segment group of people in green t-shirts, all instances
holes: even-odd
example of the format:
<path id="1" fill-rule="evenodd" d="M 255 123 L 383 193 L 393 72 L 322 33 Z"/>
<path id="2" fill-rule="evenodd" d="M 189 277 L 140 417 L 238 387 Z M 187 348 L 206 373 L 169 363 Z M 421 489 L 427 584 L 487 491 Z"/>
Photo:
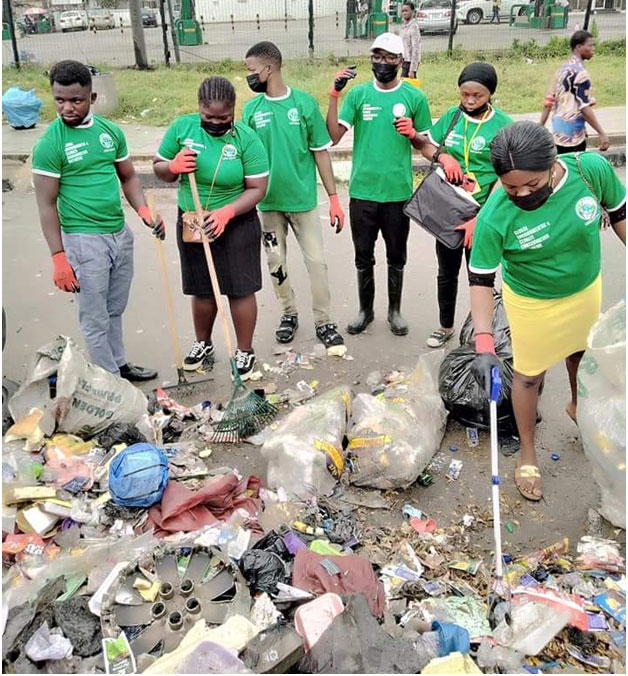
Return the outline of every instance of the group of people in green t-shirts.
<path id="1" fill-rule="evenodd" d="M 353 159 L 349 190 L 349 219 L 357 281 L 359 310 L 346 331 L 361 334 L 374 319 L 375 247 L 380 231 L 385 244 L 387 269 L 388 325 L 395 336 L 409 333 L 401 306 L 410 222 L 403 209 L 413 190 L 412 149 L 416 149 L 441 169 L 448 182 L 468 189 L 480 207 L 478 216 L 456 227 L 464 233 L 464 245 L 452 250 L 437 241 L 439 326 L 427 338 L 427 347 L 442 347 L 453 335 L 459 270 L 466 255 L 476 344 L 474 375 L 488 393 L 495 368 L 501 369 L 492 334 L 493 292 L 496 271 L 501 264 L 504 302 L 509 320 L 514 353 L 513 406 L 521 440 L 521 454 L 514 481 L 522 495 L 531 500 L 541 499 L 542 491 L 534 441 L 538 399 L 546 369 L 565 358 L 571 387 L 568 414 L 576 421 L 576 372 L 589 331 L 600 312 L 600 233 L 606 212 L 611 227 L 625 244 L 625 189 L 606 160 L 594 152 L 558 156 L 551 135 L 540 124 L 513 121 L 491 102 L 498 85 L 496 71 L 489 63 L 473 63 L 463 69 L 458 80 L 459 100 L 433 124 L 426 93 L 399 77 L 403 59 L 402 39 L 388 32 L 375 38 L 370 51 L 373 80 L 351 86 L 339 105 L 348 84 L 358 73 L 351 67 L 335 73 L 325 122 L 314 97 L 283 82 L 281 52 L 272 42 L 259 42 L 244 56 L 248 87 L 258 95 L 245 104 L 241 121 L 235 121 L 235 91 L 229 80 L 215 75 L 203 81 L 198 91 L 199 111 L 177 118 L 166 131 L 153 162 L 156 175 L 165 182 L 179 182 L 176 234 L 180 256 L 183 293 L 190 296 L 196 338 L 184 361 L 185 369 L 194 370 L 213 354 L 212 331 L 217 309 L 203 250 L 190 225 L 195 209 L 189 177 L 194 172 L 205 217 L 200 227 L 210 240 L 222 293 L 228 297 L 237 340 L 236 365 L 243 379 L 251 375 L 255 364 L 253 340 L 257 316 L 256 292 L 262 287 L 261 248 L 265 251 L 271 280 L 281 308 L 275 340 L 290 344 L 298 328 L 299 317 L 286 255 L 290 230 L 300 247 L 309 276 L 316 336 L 328 349 L 345 343 L 333 318 L 316 184 L 317 170 L 328 199 L 328 220 L 339 234 L 345 225 L 345 214 L 338 197 L 328 148 L 353 130 Z M 166 229 L 160 218 L 156 224 L 147 207 L 119 127 L 89 112 L 93 97 L 89 69 L 70 60 L 53 67 L 50 79 L 59 116 L 33 149 L 33 173 L 42 226 L 52 254 L 55 285 L 66 291 L 79 291 L 79 318 L 91 360 L 133 381 L 156 377 L 155 371 L 127 363 L 120 324 L 132 277 L 132 234 L 123 217 L 117 180 L 142 221 L 163 238 Z"/>

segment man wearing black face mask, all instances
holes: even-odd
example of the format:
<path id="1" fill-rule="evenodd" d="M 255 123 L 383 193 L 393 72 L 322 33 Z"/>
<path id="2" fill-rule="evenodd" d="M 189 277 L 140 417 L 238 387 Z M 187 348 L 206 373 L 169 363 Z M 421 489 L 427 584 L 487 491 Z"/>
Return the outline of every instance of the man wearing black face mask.
<path id="1" fill-rule="evenodd" d="M 380 230 L 385 241 L 388 266 L 388 322 L 394 335 L 408 334 L 408 326 L 400 311 L 409 222 L 403 211 L 403 206 L 412 193 L 411 149 L 420 147 L 419 135 L 431 128 L 431 118 L 427 97 L 420 89 L 399 80 L 398 74 L 402 63 L 403 43 L 400 37 L 391 33 L 384 33 L 376 38 L 371 47 L 371 61 L 374 80 L 354 87 L 350 90 L 338 116 L 338 99 L 348 80 L 355 77 L 355 71 L 348 69 L 337 73 L 330 95 L 327 124 L 333 143 L 337 144 L 348 129 L 354 128 L 353 159 L 350 186 L 350 214 L 358 281 L 359 311 L 357 318 L 347 326 L 350 334 L 360 334 L 373 321 L 375 246 Z"/>

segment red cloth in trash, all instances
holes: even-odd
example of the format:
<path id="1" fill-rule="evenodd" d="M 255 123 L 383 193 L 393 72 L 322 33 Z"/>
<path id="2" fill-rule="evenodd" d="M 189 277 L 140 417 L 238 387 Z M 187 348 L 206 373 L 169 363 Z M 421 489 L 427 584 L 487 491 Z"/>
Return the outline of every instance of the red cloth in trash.
<path id="1" fill-rule="evenodd" d="M 210 480 L 199 490 L 195 492 L 187 488 L 183 483 L 172 480 L 168 482 L 162 497 L 161 503 L 152 507 L 149 512 L 148 526 L 154 526 L 156 537 L 164 537 L 170 533 L 194 531 L 207 525 L 212 525 L 226 519 L 238 508 L 243 508 L 254 516 L 260 509 L 259 492 L 261 480 L 254 476 L 241 480 L 233 473 L 218 476 Z"/>
<path id="2" fill-rule="evenodd" d="M 301 589 L 317 594 L 327 592 L 333 592 L 340 595 L 362 593 L 366 596 L 372 614 L 381 618 L 384 612 L 385 595 L 383 586 L 375 574 L 369 561 L 365 558 L 356 555 L 338 556 L 328 556 L 320 555 L 308 549 L 303 549 L 298 551 L 295 557 L 292 576 L 292 585 Z M 342 572 L 338 575 L 330 575 L 320 562 L 330 559 Z"/>

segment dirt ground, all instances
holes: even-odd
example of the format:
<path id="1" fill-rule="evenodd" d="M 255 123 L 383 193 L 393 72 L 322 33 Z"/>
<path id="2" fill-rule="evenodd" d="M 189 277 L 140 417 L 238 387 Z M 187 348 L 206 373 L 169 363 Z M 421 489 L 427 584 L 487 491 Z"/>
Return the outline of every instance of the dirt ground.
<path id="1" fill-rule="evenodd" d="M 513 522 L 514 533 L 504 532 L 504 551 L 513 553 L 535 549 L 568 535 L 573 545 L 583 533 L 588 509 L 598 503 L 598 494 L 574 424 L 563 412 L 569 395 L 565 367 L 557 366 L 549 373 L 541 406 L 543 419 L 538 428 L 538 455 L 544 479 L 545 500 L 535 505 L 520 499 L 512 481 L 517 455 L 499 458 L 506 506 L 502 519 Z M 48 253 L 39 225 L 33 192 L 3 193 L 3 305 L 7 313 L 8 337 L 3 356 L 4 375 L 16 380 L 22 379 L 35 349 L 62 333 L 80 339 L 74 298 L 54 289 Z M 355 392 L 367 391 L 366 378 L 370 372 L 412 368 L 424 348 L 425 339 L 437 325 L 436 288 L 436 261 L 431 238 L 416 226 L 411 229 L 403 308 L 411 329 L 408 337 L 393 337 L 386 322 L 386 285 L 384 248 L 379 240 L 376 286 L 376 321 L 359 337 L 345 336 L 351 360 L 325 357 L 315 370 L 298 370 L 286 381 L 263 379 L 256 387 L 275 382 L 280 391 L 302 379 L 320 381 L 319 392 L 335 384 L 349 383 Z M 471 505 L 490 509 L 490 475 L 488 435 L 480 433 L 480 447 L 469 449 L 462 425 L 450 420 L 437 460 L 444 468 L 432 486 L 424 488 L 417 485 L 390 497 L 391 510 L 374 510 L 366 517 L 374 524 L 391 525 L 402 524 L 401 505 L 412 502 L 443 526 L 460 521 Z M 133 213 L 128 214 L 136 235 L 135 277 L 128 309 L 125 315 L 126 341 L 130 360 L 160 370 L 160 384 L 176 380 L 154 241 Z M 327 225 L 324 202 L 320 210 L 327 252 L 335 316 L 342 332 L 355 312 L 356 297 L 352 247 L 349 230 L 336 236 Z M 180 293 L 178 254 L 172 230 L 176 205 L 174 189 L 157 191 L 158 204 L 171 229 L 166 245 L 175 299 L 177 321 L 185 351 L 193 338 L 188 300 Z M 295 240 L 290 239 L 289 268 L 301 308 L 300 327 L 293 346 L 300 352 L 311 352 L 315 346 L 308 280 Z M 258 364 L 274 364 L 277 359 L 274 332 L 279 313 L 268 275 L 264 269 L 264 289 L 258 294 L 259 316 L 255 342 Z M 604 233 L 604 310 L 621 299 L 625 291 L 624 249 L 612 233 Z M 215 447 L 210 464 L 235 466 L 243 473 L 265 474 L 264 464 L 256 447 L 246 445 L 239 447 Z M 216 402 L 225 400 L 231 387 L 221 332 L 214 330 L 218 358 L 213 373 L 214 380 L 204 397 Z M 464 461 L 460 480 L 448 483 L 443 475 L 452 456 Z M 490 526 L 477 529 L 475 546 L 490 552 L 492 539 Z M 469 311 L 466 279 L 461 285 L 457 329 Z M 550 453 L 560 453 L 559 461 L 551 461 Z M 348 199 L 345 188 L 340 193 L 344 205 Z M 449 450 L 451 444 L 460 447 L 456 454 Z"/>

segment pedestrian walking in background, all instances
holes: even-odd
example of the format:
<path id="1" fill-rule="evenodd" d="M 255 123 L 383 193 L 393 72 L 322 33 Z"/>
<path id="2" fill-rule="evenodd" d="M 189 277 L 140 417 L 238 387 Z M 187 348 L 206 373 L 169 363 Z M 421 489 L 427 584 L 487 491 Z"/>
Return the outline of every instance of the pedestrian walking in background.
<path id="1" fill-rule="evenodd" d="M 316 174 L 317 168 L 329 199 L 329 219 L 337 234 L 343 229 L 345 216 L 338 199 L 331 161 L 328 151 L 331 141 L 317 102 L 310 94 L 285 84 L 282 75 L 282 54 L 272 42 L 260 42 L 249 49 L 245 58 L 248 86 L 259 95 L 247 102 L 243 112 L 243 122 L 256 132 L 267 150 L 270 166 L 268 192 L 258 206 L 262 221 L 264 247 L 275 292 L 283 311 L 276 333 L 277 342 L 284 343 L 292 342 L 298 326 L 298 315 L 296 299 L 287 266 L 287 245 L 289 229 L 293 233 L 300 247 L 310 280 L 315 332 L 320 341 L 327 347 L 342 345 L 344 341 L 331 317 L 331 300 L 318 205 Z"/>
<path id="2" fill-rule="evenodd" d="M 416 78 L 418 69 L 421 62 L 421 38 L 418 20 L 415 16 L 415 6 L 413 2 L 405 2 L 402 6 L 401 10 L 402 24 L 400 31 L 400 35 L 403 41 L 403 54 L 402 77 Z"/>
<path id="3" fill-rule="evenodd" d="M 492 0 L 492 16 L 490 22 L 492 24 L 496 20 L 497 24 L 500 24 L 500 18 L 501 0 Z"/>
<path id="4" fill-rule="evenodd" d="M 228 297 L 237 341 L 235 360 L 240 377 L 244 380 L 250 377 L 256 361 L 253 345 L 253 338 L 257 317 L 256 293 L 262 286 L 260 257 L 261 251 L 261 227 L 255 207 L 263 199 L 267 188 L 269 168 L 266 152 L 256 133 L 244 124 L 234 122 L 236 95 L 232 84 L 225 77 L 213 76 L 202 82 L 198 90 L 199 112 L 178 117 L 168 128 L 153 161 L 155 175 L 169 183 L 179 180 L 178 199 L 177 240 L 180 258 L 183 294 L 192 296 L 191 305 L 196 339 L 184 360 L 185 370 L 194 370 L 213 355 L 212 330 L 218 312 L 198 226 L 195 222 L 196 212 L 188 175 L 195 172 L 204 217 L 202 227 L 209 239 L 221 292 Z"/>
<path id="5" fill-rule="evenodd" d="M 551 87 L 545 99 L 540 121 L 544 126 L 551 114 L 551 126 L 558 154 L 585 150 L 587 146 L 586 135 L 586 122 L 599 134 L 599 149 L 604 152 L 610 146 L 609 139 L 592 109 L 596 102 L 591 93 L 592 89 L 591 78 L 585 67 L 585 61 L 590 60 L 595 55 L 595 42 L 591 33 L 581 30 L 575 32 L 570 39 L 572 55 L 558 70 Z"/>
<path id="6" fill-rule="evenodd" d="M 345 35 L 345 39 L 349 39 L 351 37 L 356 40 L 357 34 L 358 26 L 357 28 L 358 14 L 358 0 L 347 0 L 346 5 L 346 16 Z M 352 31 L 352 37 L 350 34 Z"/>
<path id="7" fill-rule="evenodd" d="M 157 377 L 157 371 L 129 363 L 124 346 L 122 317 L 127 305 L 133 273 L 133 234 L 124 217 L 119 188 L 147 227 L 153 229 L 154 224 L 128 151 L 124 133 L 117 125 L 91 112 L 91 105 L 96 101 L 90 69 L 78 61 L 64 60 L 52 67 L 49 78 L 57 115 L 32 150 L 33 180 L 42 230 L 52 255 L 54 284 L 61 290 L 77 294 L 80 327 L 92 362 L 110 372 L 132 381 L 145 381 Z M 154 232 L 161 238 L 165 237 L 165 227 L 161 218 Z"/>
<path id="8" fill-rule="evenodd" d="M 400 312 L 410 219 L 403 212 L 404 203 L 412 196 L 413 180 L 411 158 L 412 147 L 420 148 L 419 134 L 425 133 L 431 127 L 431 116 L 427 97 L 421 89 L 399 79 L 399 71 L 402 64 L 403 40 L 393 33 L 384 33 L 376 38 L 371 47 L 372 81 L 355 86 L 349 92 L 338 115 L 338 100 L 347 82 L 356 76 L 356 71 L 346 69 L 337 73 L 330 95 L 327 119 L 327 127 L 333 142 L 337 144 L 348 129 L 354 128 L 352 169 L 349 188 L 351 232 L 354 246 L 358 286 L 359 314 L 346 328 L 350 334 L 362 333 L 373 320 L 375 245 L 380 232 L 385 242 L 388 267 L 388 322 L 393 335 L 406 335 L 409 327 Z"/>

